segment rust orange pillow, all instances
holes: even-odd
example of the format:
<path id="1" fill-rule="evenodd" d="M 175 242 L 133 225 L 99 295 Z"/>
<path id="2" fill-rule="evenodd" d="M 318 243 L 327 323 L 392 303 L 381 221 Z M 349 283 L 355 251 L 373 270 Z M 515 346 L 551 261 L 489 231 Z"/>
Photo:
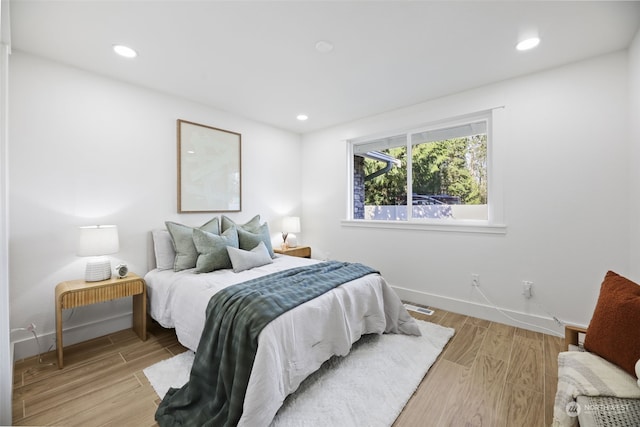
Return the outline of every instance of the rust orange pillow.
<path id="1" fill-rule="evenodd" d="M 585 337 L 584 346 L 586 350 L 596 354 L 617 365 L 635 377 L 635 364 L 640 358 L 640 286 L 630 280 L 611 271 L 608 271 L 601 286 L 598 300 Z"/>

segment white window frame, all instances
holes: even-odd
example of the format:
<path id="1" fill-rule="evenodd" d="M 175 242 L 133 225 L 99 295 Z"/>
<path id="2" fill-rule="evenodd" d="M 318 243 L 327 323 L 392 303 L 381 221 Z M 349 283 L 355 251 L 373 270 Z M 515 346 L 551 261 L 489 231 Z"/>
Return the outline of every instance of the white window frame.
<path id="1" fill-rule="evenodd" d="M 386 229 L 398 229 L 498 234 L 505 234 L 507 229 L 504 213 L 503 180 L 503 171 L 504 167 L 503 154 L 505 146 L 504 137 L 506 126 L 504 119 L 504 106 L 489 109 L 442 120 L 433 121 L 419 126 L 414 126 L 370 136 L 356 138 L 346 141 L 347 153 L 348 186 L 346 219 L 341 221 L 342 226 L 351 227 Z M 412 146 L 410 139 L 412 134 L 419 132 L 454 126 L 481 120 L 487 120 L 487 156 L 488 220 L 438 219 L 412 219 L 411 209 L 408 209 L 406 221 L 379 220 L 353 219 L 354 196 L 353 191 L 354 183 L 353 179 L 354 173 L 353 159 L 355 146 L 378 139 L 406 134 L 408 141 L 407 159 L 411 159 L 411 152 Z M 407 195 L 407 206 L 411 206 L 412 168 L 411 162 L 407 161 L 408 190 Z"/>

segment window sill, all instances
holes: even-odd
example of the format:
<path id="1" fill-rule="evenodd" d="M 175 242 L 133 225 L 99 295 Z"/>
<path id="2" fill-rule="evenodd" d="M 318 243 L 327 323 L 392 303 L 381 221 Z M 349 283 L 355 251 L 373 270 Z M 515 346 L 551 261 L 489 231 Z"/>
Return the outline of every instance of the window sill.
<path id="1" fill-rule="evenodd" d="M 488 221 L 461 220 L 455 221 L 440 220 L 434 221 L 396 221 L 374 220 L 342 220 L 341 225 L 345 227 L 367 228 L 388 229 L 430 231 L 467 233 L 498 234 L 507 234 L 507 226 L 503 224 L 489 224 Z"/>

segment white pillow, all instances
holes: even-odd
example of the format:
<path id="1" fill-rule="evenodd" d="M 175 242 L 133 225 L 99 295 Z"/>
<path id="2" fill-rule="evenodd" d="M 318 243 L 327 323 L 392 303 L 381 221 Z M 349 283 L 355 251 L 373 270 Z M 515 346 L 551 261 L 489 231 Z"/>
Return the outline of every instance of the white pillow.
<path id="1" fill-rule="evenodd" d="M 173 269 L 176 255 L 170 233 L 165 229 L 152 230 L 154 249 L 156 264 L 156 268 L 162 270 Z"/>
<path id="2" fill-rule="evenodd" d="M 233 271 L 237 273 L 246 270 L 256 267 L 262 266 L 273 262 L 266 245 L 261 241 L 255 248 L 250 251 L 243 250 L 238 248 L 227 246 L 227 250 L 233 267 Z"/>

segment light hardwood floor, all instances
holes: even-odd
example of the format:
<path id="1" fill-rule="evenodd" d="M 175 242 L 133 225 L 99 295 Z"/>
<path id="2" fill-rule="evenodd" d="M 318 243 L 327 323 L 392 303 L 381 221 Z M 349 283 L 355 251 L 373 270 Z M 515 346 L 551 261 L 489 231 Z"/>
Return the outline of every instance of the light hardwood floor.
<path id="1" fill-rule="evenodd" d="M 564 339 L 436 309 L 434 316 L 414 315 L 416 317 L 456 329 L 456 333 L 427 374 L 395 423 L 394 427 L 435 426 L 550 426 L 557 379 L 557 354 L 563 349 Z M 159 400 L 142 371 L 146 367 L 186 350 L 177 342 L 174 332 L 152 324 L 149 328 L 149 340 L 141 342 L 132 330 L 126 330 L 65 348 L 65 368 L 59 371 L 55 363 L 55 352 L 44 353 L 41 364 L 36 357 L 16 362 L 14 370 L 13 421 L 15 425 L 98 426 L 155 426 L 154 415 Z"/>

